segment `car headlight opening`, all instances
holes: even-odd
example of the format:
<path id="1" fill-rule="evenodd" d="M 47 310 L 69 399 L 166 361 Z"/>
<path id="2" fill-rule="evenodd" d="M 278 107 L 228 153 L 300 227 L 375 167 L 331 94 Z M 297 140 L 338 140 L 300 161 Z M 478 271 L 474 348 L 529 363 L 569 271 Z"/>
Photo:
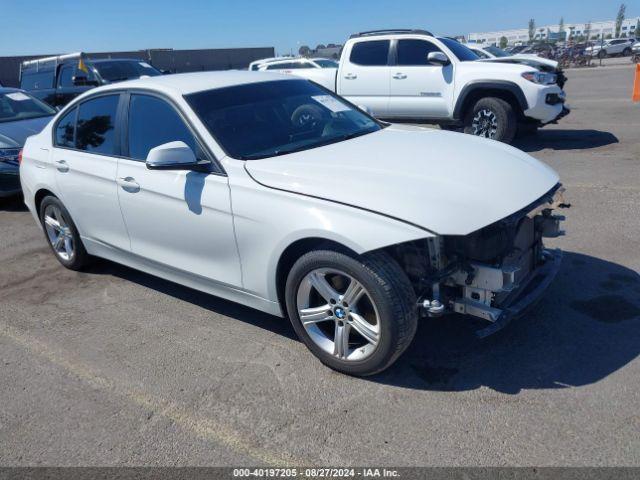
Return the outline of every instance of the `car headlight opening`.
<path id="1" fill-rule="evenodd" d="M 535 72 L 526 72 L 522 74 L 523 78 L 534 83 L 544 85 L 551 85 L 556 84 L 557 80 L 557 75 L 552 73 L 533 71 Z"/>

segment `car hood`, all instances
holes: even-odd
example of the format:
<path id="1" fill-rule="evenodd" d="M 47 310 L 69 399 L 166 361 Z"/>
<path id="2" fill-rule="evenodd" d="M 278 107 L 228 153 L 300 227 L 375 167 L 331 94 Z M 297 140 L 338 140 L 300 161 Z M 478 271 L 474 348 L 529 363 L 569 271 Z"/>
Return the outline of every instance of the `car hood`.
<path id="1" fill-rule="evenodd" d="M 533 55 L 529 57 L 526 53 L 522 55 L 517 55 L 506 57 L 483 59 L 479 61 L 494 63 L 501 63 L 525 65 L 542 70 L 556 70 L 558 67 L 558 62 Z"/>
<path id="2" fill-rule="evenodd" d="M 421 227 L 439 234 L 466 235 L 518 211 L 536 201 L 558 183 L 558 175 L 549 167 L 530 156 L 508 145 L 470 135 L 416 127 L 392 125 L 380 131 L 335 144 L 273 158 L 247 161 L 245 167 L 250 176 L 259 183 L 265 186 L 320 198 L 380 213 Z"/>
<path id="3" fill-rule="evenodd" d="M 24 146 L 27 137 L 37 134 L 46 126 L 53 116 L 46 116 L 29 119 L 6 122 L 0 122 L 0 148 L 18 148 Z"/>

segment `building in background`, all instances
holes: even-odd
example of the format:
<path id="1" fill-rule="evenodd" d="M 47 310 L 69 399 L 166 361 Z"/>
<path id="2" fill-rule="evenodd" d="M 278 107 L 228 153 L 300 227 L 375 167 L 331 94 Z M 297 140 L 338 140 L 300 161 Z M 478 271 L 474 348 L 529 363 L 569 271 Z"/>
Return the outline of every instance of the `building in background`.
<path id="1" fill-rule="evenodd" d="M 536 27 L 534 41 L 563 41 L 569 39 L 577 39 L 586 35 L 587 23 L 564 23 L 564 32 L 559 32 L 559 24 Z M 467 38 L 467 41 L 472 42 L 483 43 L 495 45 L 499 45 L 502 37 L 506 38 L 509 45 L 520 44 L 526 44 L 529 40 L 529 30 L 526 28 L 479 33 L 470 33 Z M 615 20 L 605 21 L 591 22 L 590 35 L 590 40 L 597 40 L 605 38 L 612 38 L 615 34 Z M 640 17 L 624 19 L 621 30 L 621 36 L 626 37 L 640 37 L 640 32 L 636 32 L 636 27 Z"/>

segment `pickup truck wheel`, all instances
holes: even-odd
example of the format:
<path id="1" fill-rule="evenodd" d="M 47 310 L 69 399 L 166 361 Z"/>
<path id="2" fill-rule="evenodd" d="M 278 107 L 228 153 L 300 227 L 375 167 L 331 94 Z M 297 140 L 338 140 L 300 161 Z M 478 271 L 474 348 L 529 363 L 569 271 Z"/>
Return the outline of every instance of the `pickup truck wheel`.
<path id="1" fill-rule="evenodd" d="M 42 201 L 40 207 L 40 220 L 47 240 L 53 252 L 60 263 L 67 268 L 73 270 L 80 270 L 91 262 L 92 259 L 86 251 L 76 227 L 69 213 L 60 200 L 53 196 L 47 196 Z"/>
<path id="2" fill-rule="evenodd" d="M 502 99 L 494 97 L 484 97 L 477 101 L 473 108 L 466 114 L 464 131 L 465 133 L 492 139 L 506 143 L 510 143 L 514 139 L 517 129 L 517 117 L 513 108 L 509 103 Z"/>
<path id="3" fill-rule="evenodd" d="M 380 252 L 363 256 L 353 256 L 333 250 L 313 250 L 299 258 L 290 271 L 285 288 L 286 305 L 290 320 L 298 336 L 321 362 L 333 369 L 350 375 L 363 376 L 372 375 L 389 367 L 408 347 L 415 334 L 417 326 L 417 310 L 415 293 L 406 275 L 392 257 Z"/>

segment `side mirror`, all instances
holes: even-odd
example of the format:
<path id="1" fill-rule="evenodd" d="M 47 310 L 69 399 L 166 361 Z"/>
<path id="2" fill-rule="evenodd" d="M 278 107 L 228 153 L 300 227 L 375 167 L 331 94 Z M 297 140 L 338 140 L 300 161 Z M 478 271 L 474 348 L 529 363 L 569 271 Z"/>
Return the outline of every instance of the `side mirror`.
<path id="1" fill-rule="evenodd" d="M 156 147 L 150 150 L 146 159 L 146 165 L 148 169 L 155 170 L 198 170 L 202 168 L 202 164 L 199 163 L 193 151 L 188 145 L 181 141 L 174 141 Z"/>
<path id="2" fill-rule="evenodd" d="M 358 109 L 359 109 L 371 116 L 373 116 L 373 112 L 372 111 L 368 106 L 362 105 L 357 105 Z"/>
<path id="3" fill-rule="evenodd" d="M 447 56 L 442 52 L 430 52 L 428 55 L 427 60 L 431 63 L 438 64 L 444 66 L 448 65 L 450 62 Z"/>

